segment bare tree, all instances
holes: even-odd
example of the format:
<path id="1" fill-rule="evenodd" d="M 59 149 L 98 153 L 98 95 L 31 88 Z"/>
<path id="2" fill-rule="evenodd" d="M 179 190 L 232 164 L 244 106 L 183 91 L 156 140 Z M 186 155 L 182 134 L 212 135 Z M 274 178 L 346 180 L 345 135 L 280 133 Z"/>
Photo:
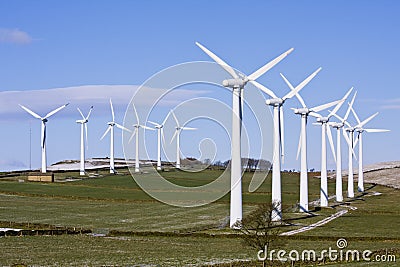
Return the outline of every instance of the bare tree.
<path id="1" fill-rule="evenodd" d="M 238 221 L 234 226 L 237 230 L 242 233 L 241 237 L 242 237 L 244 244 L 245 244 L 258 250 L 266 250 L 265 253 L 271 249 L 272 245 L 276 246 L 284 244 L 284 239 L 279 235 L 283 226 L 282 222 L 277 222 L 273 220 L 272 216 L 276 216 L 276 212 L 272 212 L 279 206 L 279 203 L 268 203 L 260 204 L 257 209 L 252 212 L 241 221 Z"/>

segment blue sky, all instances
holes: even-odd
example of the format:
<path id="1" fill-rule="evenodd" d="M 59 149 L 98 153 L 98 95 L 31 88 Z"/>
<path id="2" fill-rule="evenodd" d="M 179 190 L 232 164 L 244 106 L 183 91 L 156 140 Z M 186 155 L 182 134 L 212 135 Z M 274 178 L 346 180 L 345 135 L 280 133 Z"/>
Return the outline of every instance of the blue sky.
<path id="1" fill-rule="evenodd" d="M 80 107 L 85 113 L 91 105 L 95 106 L 89 126 L 89 149 L 87 153 L 90 157 L 108 155 L 108 140 L 99 141 L 110 117 L 108 98 L 113 96 L 118 120 L 122 122 L 127 105 L 137 86 L 162 69 L 185 62 L 210 60 L 194 43 L 199 41 L 243 73 L 249 74 L 276 56 L 292 47 L 296 50 L 273 69 L 257 80 L 282 96 L 289 90 L 278 74 L 283 72 L 295 85 L 320 66 L 323 70 L 301 93 L 306 102 L 311 106 L 339 99 L 353 85 L 358 92 L 355 107 L 360 117 L 365 118 L 376 112 L 381 113 L 367 126 L 373 128 L 389 128 L 390 133 L 364 135 L 364 163 L 397 160 L 400 149 L 398 116 L 400 108 L 400 94 L 397 88 L 400 58 L 399 1 L 149 1 L 82 1 L 72 3 L 68 1 L 0 1 L 0 112 L 1 130 L 0 170 L 29 167 L 29 128 L 32 128 L 32 166 L 38 168 L 40 164 L 39 130 L 40 124 L 16 105 L 21 103 L 43 114 L 69 100 L 71 105 L 50 119 L 48 126 L 48 164 L 64 159 L 77 159 L 79 155 L 79 127 L 74 121 L 80 117 L 75 108 Z M 295 159 L 300 125 L 299 119 L 287 108 L 300 106 L 295 98 L 286 103 L 285 121 L 287 158 L 283 168 L 298 168 L 299 164 Z M 320 128 L 309 124 L 309 167 L 319 169 L 320 147 Z M 200 129 L 196 135 L 185 134 L 182 139 L 182 149 L 185 155 L 198 156 L 197 141 L 210 135 Z M 230 105 L 230 96 L 227 92 L 205 93 L 200 90 L 184 96 L 212 96 Z M 226 160 L 229 153 L 225 145 L 220 152 L 221 160 Z M 116 156 L 123 156 L 121 144 L 116 142 Z M 68 93 L 60 94 L 55 88 L 69 88 Z M 332 158 L 328 153 L 329 169 L 334 167 Z M 87 85 L 101 86 L 88 89 Z M 344 154 L 344 166 L 348 165 Z M 342 116 L 345 110 L 337 112 Z"/>

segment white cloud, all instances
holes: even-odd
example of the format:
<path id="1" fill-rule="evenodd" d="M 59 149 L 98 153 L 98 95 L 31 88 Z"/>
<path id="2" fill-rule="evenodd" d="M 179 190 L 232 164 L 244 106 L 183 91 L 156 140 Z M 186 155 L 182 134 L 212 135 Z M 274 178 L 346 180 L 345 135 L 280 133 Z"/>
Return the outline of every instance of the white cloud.
<path id="1" fill-rule="evenodd" d="M 87 85 L 81 86 L 40 90 L 18 91 L 6 91 L 0 92 L 0 120 L 6 120 L 10 117 L 15 117 L 27 114 L 19 107 L 19 103 L 31 109 L 40 115 L 44 115 L 51 110 L 66 103 L 71 103 L 70 108 L 63 110 L 63 115 L 76 114 L 76 107 L 80 107 L 84 109 L 92 105 L 98 110 L 104 110 L 108 115 L 109 109 L 109 99 L 112 99 L 114 107 L 124 111 L 139 87 L 135 85 Z M 162 105 L 167 106 L 175 106 L 187 98 L 195 97 L 204 94 L 204 91 L 198 90 L 180 89 L 178 93 L 172 94 L 164 98 Z M 166 89 L 146 88 L 135 101 L 135 106 L 149 106 L 154 104 L 154 99 L 166 92 Z"/>
<path id="2" fill-rule="evenodd" d="M 32 42 L 32 37 L 27 33 L 18 29 L 14 29 L 0 28 L 0 43 L 4 43 L 23 44 L 28 44 Z"/>
<path id="3" fill-rule="evenodd" d="M 396 105 L 385 105 L 381 106 L 381 109 L 389 109 L 391 110 L 396 109 L 400 109 L 400 104 Z"/>

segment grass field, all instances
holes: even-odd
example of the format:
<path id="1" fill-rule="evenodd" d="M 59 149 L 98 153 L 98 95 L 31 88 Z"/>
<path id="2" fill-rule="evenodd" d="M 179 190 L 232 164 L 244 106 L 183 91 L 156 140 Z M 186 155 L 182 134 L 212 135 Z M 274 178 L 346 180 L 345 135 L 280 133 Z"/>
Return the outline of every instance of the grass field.
<path id="1" fill-rule="evenodd" d="M 122 266 L 139 264 L 167 266 L 203 265 L 241 260 L 252 260 L 249 266 L 256 264 L 256 251 L 245 247 L 233 231 L 226 227 L 229 217 L 229 194 L 216 202 L 196 208 L 186 208 L 174 207 L 155 201 L 141 190 L 127 172 L 111 176 L 105 172 L 100 172 L 101 178 L 93 178 L 70 182 L 61 182 L 68 178 L 78 177 L 78 173 L 56 173 L 57 183 L 48 184 L 42 183 L 17 182 L 25 177 L 0 181 L 0 194 L 1 224 L 5 227 L 21 222 L 27 227 L 41 227 L 40 224 L 84 228 L 99 232 L 119 231 L 118 236 L 97 237 L 89 235 L 67 236 L 22 236 L 0 238 L 0 265 L 10 265 L 20 263 L 28 265 L 89 266 L 114 265 Z M 321 227 L 288 238 L 285 249 L 302 249 L 335 247 L 335 239 L 342 237 L 348 239 L 349 247 L 356 249 L 395 249 L 397 255 L 400 250 L 400 206 L 395 202 L 399 199 L 400 191 L 382 186 L 367 186 L 368 190 L 366 195 L 358 194 L 356 199 L 348 200 L 346 204 L 358 208 Z M 346 207 L 342 205 L 315 211 L 316 216 L 305 218 L 303 214 L 296 213 L 294 207 L 298 199 L 299 178 L 297 173 L 284 173 L 282 177 L 283 203 L 285 210 L 284 217 L 291 218 L 296 225 L 288 226 L 287 230 L 296 229 L 320 220 Z M 221 171 L 208 171 L 197 173 L 175 171 L 163 172 L 163 176 L 170 181 L 180 185 L 195 186 L 207 183 L 219 176 Z M 245 214 L 256 208 L 256 204 L 270 201 L 271 179 L 270 175 L 255 193 L 246 192 L 251 178 L 250 174 L 245 174 L 243 181 L 243 198 Z M 319 179 L 310 177 L 309 184 L 310 201 L 319 198 Z M 334 183 L 329 181 L 329 192 L 334 192 Z M 344 266 L 361 266 L 360 263 L 348 263 Z M 182 235 L 182 233 L 193 233 L 190 235 Z M 381 195 L 373 195 L 378 191 Z"/>

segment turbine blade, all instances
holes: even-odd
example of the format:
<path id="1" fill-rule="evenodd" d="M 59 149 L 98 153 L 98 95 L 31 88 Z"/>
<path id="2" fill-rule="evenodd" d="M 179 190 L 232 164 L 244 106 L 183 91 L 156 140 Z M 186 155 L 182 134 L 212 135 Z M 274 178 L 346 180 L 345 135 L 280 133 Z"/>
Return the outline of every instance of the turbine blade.
<path id="1" fill-rule="evenodd" d="M 250 84 L 251 83 L 259 89 L 268 95 L 273 98 L 277 98 L 277 96 L 272 92 L 274 91 L 272 91 L 261 84 L 253 80 L 250 80 Z"/>
<path id="2" fill-rule="evenodd" d="M 129 132 L 133 132 L 132 131 L 125 127 L 117 123 L 115 123 L 115 127 L 116 125 L 117 127 L 118 128 L 125 131 Z"/>
<path id="3" fill-rule="evenodd" d="M 354 143 L 353 147 L 356 147 L 359 140 L 360 132 L 358 132 L 357 137 L 354 138 Z"/>
<path id="4" fill-rule="evenodd" d="M 294 50 L 294 48 L 290 48 L 290 49 L 280 55 L 274 59 L 257 70 L 248 76 L 248 79 L 251 80 L 255 80 L 265 73 L 277 64 L 282 60 Z"/>
<path id="5" fill-rule="evenodd" d="M 111 98 L 109 99 L 110 105 L 112 116 L 112 122 L 116 121 L 115 120 L 115 117 L 114 110 Z"/>
<path id="6" fill-rule="evenodd" d="M 134 104 L 132 104 L 133 106 L 133 108 L 137 122 L 138 126 L 140 123 L 137 111 Z"/>
<path id="7" fill-rule="evenodd" d="M 164 120 L 161 125 L 162 126 L 164 126 L 169 116 L 169 114 L 167 114 L 167 115 L 164 119 Z"/>
<path id="8" fill-rule="evenodd" d="M 67 104 L 63 105 L 60 107 L 48 113 L 44 118 L 44 119 L 48 118 L 64 108 L 70 104 L 68 102 Z"/>
<path id="9" fill-rule="evenodd" d="M 322 68 L 320 67 L 310 75 L 293 90 L 292 90 L 286 95 L 281 99 L 285 100 L 291 98 L 295 95 L 309 83 L 321 70 Z M 282 74 L 280 75 L 283 77 L 284 77 Z"/>
<path id="10" fill-rule="evenodd" d="M 332 135 L 331 129 L 329 125 L 326 125 L 328 139 L 330 146 L 333 157 L 335 162 L 336 162 L 336 157 L 334 145 Z"/>
<path id="11" fill-rule="evenodd" d="M 235 70 L 220 58 L 198 42 L 196 42 L 196 45 L 201 49 L 217 63 L 234 78 L 236 79 L 240 77 L 238 75 L 235 71 Z"/>
<path id="12" fill-rule="evenodd" d="M 138 128 L 136 127 L 128 141 L 128 143 L 132 143 L 131 142 L 133 138 L 136 134 L 138 130 Z"/>
<path id="13" fill-rule="evenodd" d="M 376 116 L 380 113 L 378 112 L 376 112 L 376 113 L 372 115 L 360 123 L 355 127 L 359 127 L 361 128 Z"/>
<path id="14" fill-rule="evenodd" d="M 309 110 L 311 110 L 315 112 L 318 112 L 328 108 L 337 104 L 341 101 L 343 100 L 338 100 L 336 101 L 335 101 L 321 105 L 314 107 Z"/>
<path id="15" fill-rule="evenodd" d="M 308 115 L 316 118 L 320 118 L 323 117 L 319 114 L 315 112 L 311 112 L 313 111 L 309 112 L 309 114 Z"/>
<path id="16" fill-rule="evenodd" d="M 343 128 L 342 127 L 342 131 L 344 138 L 348 145 L 351 149 L 352 154 L 355 159 L 357 159 L 356 154 L 355 156 L 354 148 L 353 150 L 354 146 L 352 140 L 350 140 L 350 138 L 346 133 L 345 129 Z"/>
<path id="17" fill-rule="evenodd" d="M 328 118 L 329 118 L 338 111 L 344 102 L 346 100 L 353 89 L 353 87 L 349 89 L 349 90 L 342 99 L 343 101 L 338 103 L 335 107 L 330 113 L 328 116 Z"/>
<path id="18" fill-rule="evenodd" d="M 172 114 L 175 121 L 178 127 L 180 126 L 179 123 L 179 122 L 172 109 L 170 112 Z"/>
<path id="19" fill-rule="evenodd" d="M 281 153 L 282 165 L 284 162 L 285 149 L 284 142 L 284 121 L 283 106 L 280 106 L 280 125 L 280 137 Z"/>
<path id="20" fill-rule="evenodd" d="M 366 132 L 371 133 L 388 132 L 391 130 L 383 129 L 364 129 Z"/>
<path id="21" fill-rule="evenodd" d="M 79 108 L 77 108 L 77 109 L 81 116 L 84 121 L 85 119 L 85 118 L 83 114 Z"/>
<path id="22" fill-rule="evenodd" d="M 300 131 L 299 140 L 298 147 L 297 151 L 296 160 L 298 160 L 300 153 L 301 148 L 302 136 Z"/>
<path id="23" fill-rule="evenodd" d="M 346 131 L 343 127 L 342 129 L 342 133 L 344 137 L 345 140 L 349 146 L 352 146 L 352 144 L 349 137 L 346 133 Z"/>
<path id="24" fill-rule="evenodd" d="M 181 127 L 182 130 L 197 130 L 197 128 L 187 127 Z"/>
<path id="25" fill-rule="evenodd" d="M 350 103 L 349 102 L 349 106 L 344 117 L 344 120 L 348 120 L 347 119 L 350 113 L 350 111 L 352 107 L 355 100 L 356 94 L 357 96 L 357 91 L 356 91 Z"/>
<path id="26" fill-rule="evenodd" d="M 91 106 L 91 107 L 86 118 L 86 120 L 88 120 L 90 116 L 93 109 L 93 106 Z"/>
<path id="27" fill-rule="evenodd" d="M 104 133 L 100 139 L 101 140 L 104 138 L 111 129 L 111 127 L 113 126 L 109 125 Z"/>
<path id="28" fill-rule="evenodd" d="M 356 119 L 356 120 L 359 126 L 361 123 L 361 122 L 358 116 L 353 108 L 354 107 L 349 108 L 351 109 L 351 111 Z"/>
<path id="29" fill-rule="evenodd" d="M 155 129 L 152 128 L 145 125 L 140 125 L 140 127 L 141 127 L 148 130 L 154 131 Z"/>
<path id="30" fill-rule="evenodd" d="M 157 127 L 160 127 L 161 125 L 157 123 L 150 121 L 146 121 L 151 124 L 152 124 Z"/>
<path id="31" fill-rule="evenodd" d="M 286 78 L 281 72 L 280 74 L 282 78 L 283 78 L 285 82 L 291 90 L 291 91 L 295 91 L 295 88 L 293 86 Z M 296 97 L 299 101 L 303 108 L 307 108 L 306 107 L 305 103 L 303 99 L 300 95 L 301 94 L 295 93 Z"/>
<path id="32" fill-rule="evenodd" d="M 40 119 L 42 119 L 40 116 L 31 110 L 22 105 L 19 104 L 19 106 L 34 117 Z"/>
<path id="33" fill-rule="evenodd" d="M 179 129 L 176 129 L 174 134 L 170 142 L 171 145 L 172 143 L 175 138 L 178 133 L 179 135 L 178 131 L 179 133 Z"/>

